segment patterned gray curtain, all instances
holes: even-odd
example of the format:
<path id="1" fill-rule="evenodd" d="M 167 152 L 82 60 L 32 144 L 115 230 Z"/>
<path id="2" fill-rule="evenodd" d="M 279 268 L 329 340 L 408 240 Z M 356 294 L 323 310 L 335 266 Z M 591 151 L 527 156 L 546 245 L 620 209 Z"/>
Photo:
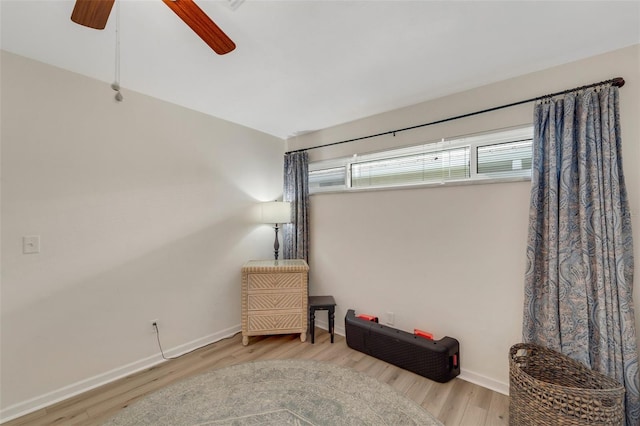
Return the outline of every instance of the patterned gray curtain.
<path id="1" fill-rule="evenodd" d="M 308 263 L 309 245 L 309 197 L 308 174 L 308 152 L 295 152 L 286 154 L 284 160 L 284 182 L 283 201 L 288 201 L 292 203 L 292 223 L 283 225 L 283 255 L 284 259 L 305 259 Z"/>
<path id="2" fill-rule="evenodd" d="M 523 332 L 523 341 L 540 344 L 565 354 L 593 369 L 618 380 L 626 389 L 626 421 L 629 426 L 640 425 L 640 403 L 637 346 L 632 295 L 633 281 L 633 249 L 629 205 L 622 171 L 621 138 L 619 119 L 618 88 L 613 85 L 566 95 L 563 99 L 544 101 L 536 105 L 534 114 L 533 169 L 525 283 L 525 298 Z"/>

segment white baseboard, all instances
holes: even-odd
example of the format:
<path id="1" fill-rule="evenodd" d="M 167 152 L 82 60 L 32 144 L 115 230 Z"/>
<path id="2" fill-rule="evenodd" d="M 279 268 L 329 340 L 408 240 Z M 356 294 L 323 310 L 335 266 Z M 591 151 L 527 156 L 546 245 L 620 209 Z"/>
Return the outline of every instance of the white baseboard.
<path id="1" fill-rule="evenodd" d="M 466 381 L 505 395 L 509 396 L 509 387 L 508 383 L 501 382 L 491 378 L 482 375 L 469 370 L 461 369 L 461 374 L 457 377 Z"/>
<path id="2" fill-rule="evenodd" d="M 315 322 L 315 326 L 318 328 L 329 331 L 328 330 L 328 320 L 324 320 L 322 319 L 320 320 L 316 319 Z M 341 336 L 346 336 L 344 325 L 339 325 L 334 322 L 334 333 Z"/>
<path id="3" fill-rule="evenodd" d="M 0 411 L 0 424 L 22 416 L 98 387 L 161 363 L 165 361 L 159 352 L 154 355 L 72 384 L 5 408 Z M 241 326 L 237 325 L 227 329 L 195 340 L 170 349 L 165 352 L 165 357 L 176 357 L 198 348 L 215 342 L 235 334 L 241 330 Z"/>

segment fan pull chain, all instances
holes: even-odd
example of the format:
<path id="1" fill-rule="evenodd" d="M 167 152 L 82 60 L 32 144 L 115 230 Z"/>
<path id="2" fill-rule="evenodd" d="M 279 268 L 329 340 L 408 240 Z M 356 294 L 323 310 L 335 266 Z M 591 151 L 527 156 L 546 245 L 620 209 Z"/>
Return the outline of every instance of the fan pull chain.
<path id="1" fill-rule="evenodd" d="M 115 32 L 116 36 L 115 51 L 115 79 L 111 86 L 111 87 L 115 92 L 116 90 L 115 99 L 118 103 L 123 101 L 123 97 L 120 91 L 120 1 L 116 0 L 116 27 Z"/>

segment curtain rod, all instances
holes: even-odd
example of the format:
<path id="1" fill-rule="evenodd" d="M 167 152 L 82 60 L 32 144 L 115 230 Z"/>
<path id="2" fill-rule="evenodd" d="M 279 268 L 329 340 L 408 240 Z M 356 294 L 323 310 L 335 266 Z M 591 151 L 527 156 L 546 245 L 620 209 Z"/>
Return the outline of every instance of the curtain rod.
<path id="1" fill-rule="evenodd" d="M 532 102 L 557 96 L 602 85 L 609 84 L 618 87 L 623 87 L 625 83 L 624 77 L 617 77 L 612 79 L 599 82 L 583 86 L 525 100 L 519 101 L 474 112 L 464 114 L 417 125 L 370 135 L 331 143 L 320 145 L 313 147 L 294 150 L 286 152 L 285 154 L 300 152 L 337 145 L 377 137 L 392 134 L 395 136 L 396 133 L 433 125 L 481 114 Z"/>

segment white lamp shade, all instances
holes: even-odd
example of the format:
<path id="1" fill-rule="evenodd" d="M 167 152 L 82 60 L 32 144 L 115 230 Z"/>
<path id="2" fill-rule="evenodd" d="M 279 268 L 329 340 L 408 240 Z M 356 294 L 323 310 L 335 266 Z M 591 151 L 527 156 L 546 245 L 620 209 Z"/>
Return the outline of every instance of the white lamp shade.
<path id="1" fill-rule="evenodd" d="M 272 224 L 291 223 L 291 202 L 281 202 L 275 201 L 271 202 L 262 203 L 262 214 L 261 218 L 262 223 L 274 223 Z"/>

